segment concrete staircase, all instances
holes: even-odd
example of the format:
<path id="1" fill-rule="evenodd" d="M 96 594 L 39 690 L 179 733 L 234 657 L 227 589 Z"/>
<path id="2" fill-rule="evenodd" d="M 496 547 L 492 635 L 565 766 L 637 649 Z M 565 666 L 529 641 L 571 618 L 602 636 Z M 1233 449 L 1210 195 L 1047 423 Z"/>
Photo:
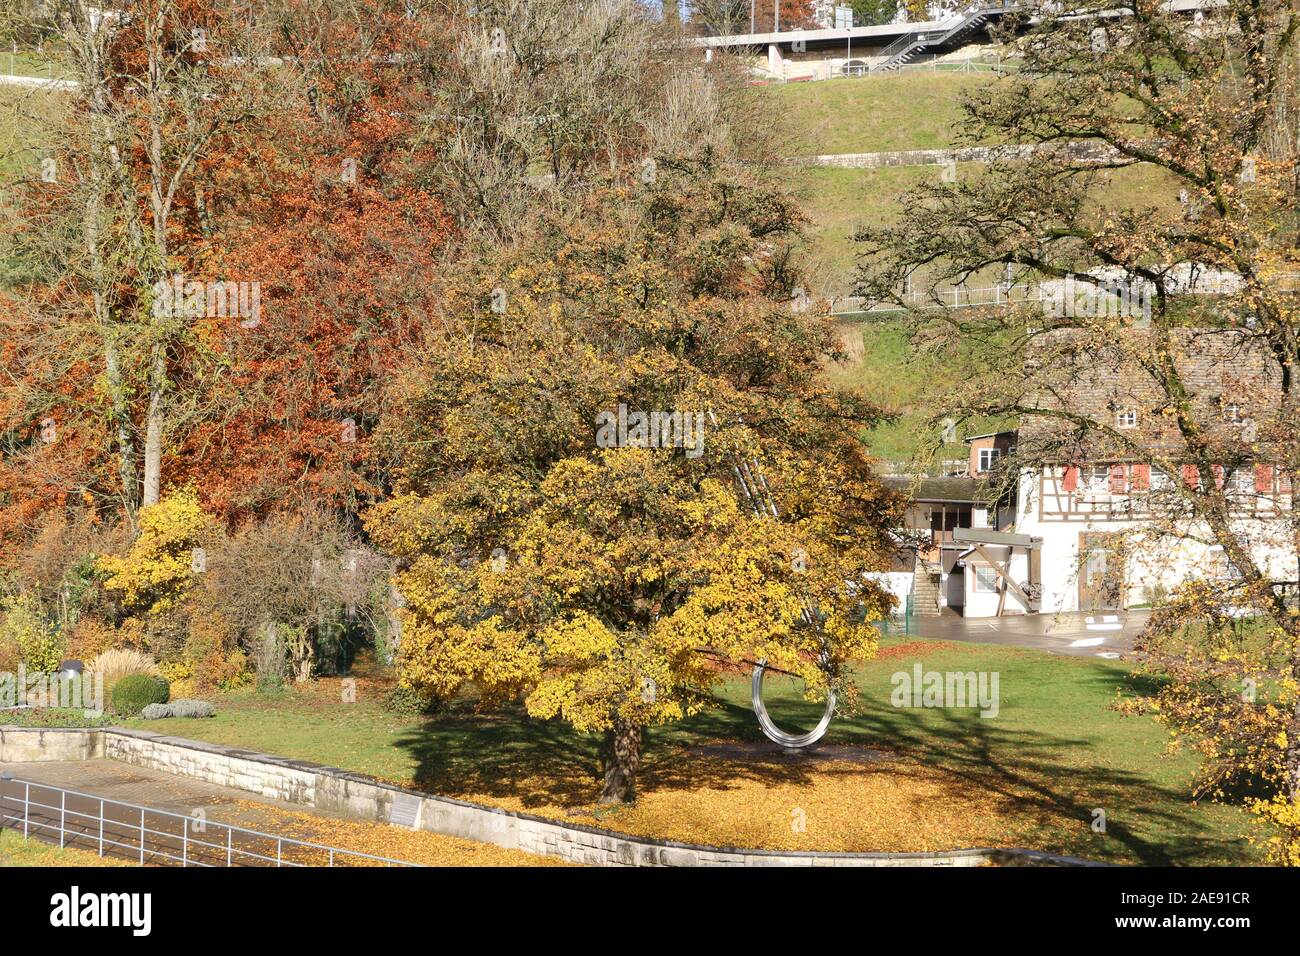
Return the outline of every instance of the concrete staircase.
<path id="1" fill-rule="evenodd" d="M 913 578 L 912 605 L 915 614 L 922 617 L 938 617 L 942 613 L 939 605 L 938 568 L 933 569 L 918 558 Z"/>

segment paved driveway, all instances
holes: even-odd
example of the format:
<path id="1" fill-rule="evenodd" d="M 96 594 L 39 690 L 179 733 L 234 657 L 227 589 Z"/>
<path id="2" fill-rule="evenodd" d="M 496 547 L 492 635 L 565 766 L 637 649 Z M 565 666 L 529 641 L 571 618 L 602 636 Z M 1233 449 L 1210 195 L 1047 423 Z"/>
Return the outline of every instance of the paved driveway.
<path id="1" fill-rule="evenodd" d="M 936 639 L 1022 646 L 1058 653 L 1084 656 L 1119 657 L 1132 649 L 1133 640 L 1145 624 L 1150 612 L 1144 609 L 1117 613 L 1120 629 L 1089 628 L 1086 619 L 1090 616 L 1101 622 L 1102 614 L 1040 614 L 968 619 L 949 614 L 938 617 L 919 617 L 914 620 L 914 632 L 923 637 Z"/>
<path id="2" fill-rule="evenodd" d="M 274 828 L 274 818 L 260 809 L 289 806 L 254 794 L 102 759 L 0 764 L 0 774 L 12 774 L 16 779 L 0 779 L 0 823 L 37 840 L 153 865 L 274 866 L 278 858 L 291 865 L 321 866 L 331 862 L 327 852 L 242 831 L 238 827 L 265 832 Z M 42 785 L 76 790 L 81 794 L 68 796 Z M 130 808 L 111 801 L 140 805 L 149 809 Z M 342 865 L 353 860 L 340 854 L 336 862 Z M 294 806 L 293 810 L 334 817 Z"/>

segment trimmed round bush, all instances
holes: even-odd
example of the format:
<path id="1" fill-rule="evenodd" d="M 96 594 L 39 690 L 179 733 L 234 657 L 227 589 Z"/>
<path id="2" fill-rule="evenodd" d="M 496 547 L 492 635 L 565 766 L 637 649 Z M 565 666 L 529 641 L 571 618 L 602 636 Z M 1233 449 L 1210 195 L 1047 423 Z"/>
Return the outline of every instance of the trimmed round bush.
<path id="1" fill-rule="evenodd" d="M 215 707 L 209 702 L 196 699 L 179 699 L 169 703 L 152 703 L 144 707 L 139 714 L 142 718 L 150 720 L 173 717 L 186 718 L 199 718 L 215 716 Z"/>
<path id="2" fill-rule="evenodd" d="M 151 704 L 166 704 L 169 698 L 170 689 L 167 681 L 159 677 L 142 674 L 133 674 L 121 678 L 114 686 L 112 693 L 112 705 L 120 716 L 133 717 L 141 713 L 144 708 Z"/>
<path id="3" fill-rule="evenodd" d="M 207 701 L 196 699 L 179 699 L 166 705 L 170 716 L 185 718 L 202 718 L 215 716 L 215 707 Z"/>

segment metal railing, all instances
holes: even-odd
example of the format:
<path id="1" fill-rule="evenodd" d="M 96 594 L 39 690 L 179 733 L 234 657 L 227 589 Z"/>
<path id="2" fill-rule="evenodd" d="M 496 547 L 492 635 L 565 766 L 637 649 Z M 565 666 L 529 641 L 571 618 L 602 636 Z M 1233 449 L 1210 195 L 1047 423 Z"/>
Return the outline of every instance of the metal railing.
<path id="1" fill-rule="evenodd" d="M 879 302 L 868 305 L 865 300 L 858 297 L 846 297 L 842 300 L 848 308 L 834 310 L 832 314 L 842 316 L 905 311 L 915 309 L 953 309 L 1010 305 L 1032 302 L 1056 302 L 1060 294 L 1059 289 L 1037 283 L 1003 284 L 977 288 L 959 287 L 909 292 L 899 296 L 897 301 Z M 1300 273 L 1281 273 L 1273 277 L 1275 290 L 1288 293 L 1300 291 Z M 1180 294 L 1221 295 L 1234 290 L 1209 284 L 1194 285 L 1182 290 Z"/>
<path id="2" fill-rule="evenodd" d="M 963 58 L 956 58 L 943 54 L 931 54 L 923 56 L 914 61 L 901 64 L 891 71 L 876 71 L 866 62 L 834 65 L 826 76 L 814 75 L 813 80 L 844 78 L 876 78 L 893 75 L 899 72 L 982 72 L 1002 74 L 1012 72 L 1019 62 L 996 53 L 991 55 L 985 54 Z"/>
<path id="3" fill-rule="evenodd" d="M 872 67 L 872 72 L 884 72 L 898 69 L 909 55 L 931 46 L 942 46 L 960 34 L 980 24 L 992 14 L 1014 9 L 1014 4 L 999 5 L 984 3 L 977 3 L 954 15 L 955 22 L 945 21 L 935 28 L 905 34 L 881 51 L 882 60 Z"/>
<path id="4" fill-rule="evenodd" d="M 122 802 L 57 786 L 4 776 L 0 778 L 0 828 L 21 829 L 23 839 L 37 838 L 52 843 L 57 834 L 58 847 L 81 849 L 150 864 L 210 867 L 260 866 L 288 867 L 383 866 L 415 867 L 420 864 L 284 837 L 168 811 Z M 50 793 L 49 803 L 33 799 L 33 790 Z M 209 830 L 221 835 L 217 841 L 208 840 Z M 6 791 L 21 789 L 21 796 Z"/>
<path id="5" fill-rule="evenodd" d="M 919 42 L 923 42 L 928 32 L 934 31 L 912 31 L 902 35 L 882 50 L 877 55 L 880 59 L 879 63 L 872 69 L 878 69 L 902 52 L 905 48 L 909 48 Z"/>

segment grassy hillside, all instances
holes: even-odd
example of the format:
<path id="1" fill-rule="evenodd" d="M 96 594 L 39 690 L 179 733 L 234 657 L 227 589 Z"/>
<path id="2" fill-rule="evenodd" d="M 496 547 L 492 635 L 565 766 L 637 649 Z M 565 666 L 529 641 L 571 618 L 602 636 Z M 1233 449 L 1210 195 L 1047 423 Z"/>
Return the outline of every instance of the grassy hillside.
<path id="1" fill-rule="evenodd" d="M 65 75 L 66 69 L 64 64 L 44 53 L 39 53 L 33 50 L 21 50 L 17 52 L 0 52 L 0 75 L 14 75 L 28 77 L 59 78 Z"/>
<path id="2" fill-rule="evenodd" d="M 787 152 L 793 157 L 839 153 L 889 151 L 966 145 L 961 93 L 998 79 L 990 74 L 941 74 L 920 73 L 764 87 L 763 95 L 776 99 L 791 128 Z M 882 316 L 845 327 L 846 344 L 853 360 L 831 371 L 835 381 L 859 388 L 896 418 L 867 435 L 875 454 L 901 462 L 934 444 L 933 430 L 926 421 L 934 413 L 932 391 L 962 375 L 966 356 L 919 354 L 909 340 L 906 322 L 899 317 Z M 800 167 L 791 172 L 810 221 L 805 230 L 812 289 L 844 310 L 852 285 L 859 249 L 852 237 L 861 227 L 887 225 L 899 216 L 899 197 L 922 182 L 938 180 L 940 166 L 874 168 Z M 1177 184 L 1160 169 L 1138 167 L 1101 174 L 1094 202 L 1106 208 L 1173 207 L 1177 202 Z M 957 174 L 962 178 L 982 176 L 987 166 L 962 163 Z M 1002 279 L 998 270 L 972 280 L 971 287 L 990 286 Z M 951 446 L 938 452 L 940 458 L 962 457 L 965 446 Z M 988 421 L 970 426 L 985 431 L 1010 423 Z"/>
<path id="3" fill-rule="evenodd" d="M 929 420 L 940 411 L 929 398 L 936 390 L 959 380 L 975 360 L 966 353 L 938 353 L 917 348 L 911 338 L 908 319 L 896 316 L 883 316 L 842 324 L 842 334 L 854 359 L 830 370 L 830 379 L 837 384 L 857 388 L 890 417 L 864 435 L 873 454 L 882 460 L 904 463 L 915 457 L 936 463 L 967 457 L 968 449 L 964 443 L 940 444 L 940 429 Z M 988 418 L 971 421 L 966 429 L 971 435 L 1013 426 L 1010 422 Z"/>
<path id="4" fill-rule="evenodd" d="M 8 287 L 27 271 L 14 253 L 10 238 L 15 230 L 7 189 L 11 183 L 36 180 L 39 175 L 41 129 L 49 125 L 53 114 L 64 107 L 68 98 L 58 93 L 27 87 L 0 85 L 0 288 Z"/>
<path id="5" fill-rule="evenodd" d="M 35 143 L 42 117 L 47 115 L 56 105 L 56 97 L 45 91 L 28 87 L 8 86 L 0 84 L 0 181 L 12 179 L 25 167 L 31 166 L 33 158 L 32 148 Z"/>
<path id="6" fill-rule="evenodd" d="M 771 86 L 764 89 L 778 102 L 792 129 L 791 155 L 842 153 L 947 147 L 954 144 L 963 125 L 960 92 L 994 80 L 989 74 L 964 73 L 954 74 L 917 72 L 884 77 L 865 77 Z"/>

